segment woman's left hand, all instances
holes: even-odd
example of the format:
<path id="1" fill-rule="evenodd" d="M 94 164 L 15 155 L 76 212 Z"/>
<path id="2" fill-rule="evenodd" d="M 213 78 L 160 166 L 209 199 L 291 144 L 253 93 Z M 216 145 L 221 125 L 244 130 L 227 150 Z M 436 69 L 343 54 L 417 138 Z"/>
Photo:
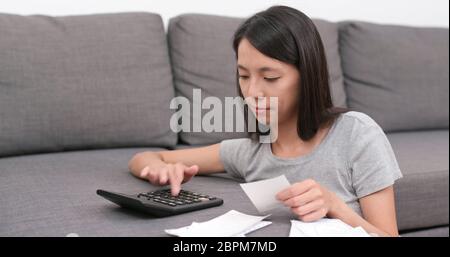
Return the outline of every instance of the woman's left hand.
<path id="1" fill-rule="evenodd" d="M 310 222 L 318 220 L 332 213 L 335 209 L 339 201 L 341 201 L 335 194 L 322 186 L 312 179 L 308 179 L 301 182 L 296 183 L 278 193 L 276 197 L 292 210 L 291 211 L 297 215 L 299 219 L 305 222 Z"/>

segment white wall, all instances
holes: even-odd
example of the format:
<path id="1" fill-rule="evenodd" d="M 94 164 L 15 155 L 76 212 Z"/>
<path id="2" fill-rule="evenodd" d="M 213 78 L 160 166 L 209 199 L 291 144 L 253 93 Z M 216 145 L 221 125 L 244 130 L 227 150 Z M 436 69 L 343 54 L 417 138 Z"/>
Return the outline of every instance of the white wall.
<path id="1" fill-rule="evenodd" d="M 275 4 L 289 5 L 302 11 L 312 18 L 321 18 L 333 21 L 353 19 L 388 24 L 396 24 L 418 26 L 426 26 L 449 27 L 449 0 L 443 0 L 286 0 L 282 1 L 266 0 L 146 0 L 0 0 L 0 13 L 28 14 L 64 15 L 134 11 L 157 12 L 162 16 L 166 25 L 169 18 L 179 14 L 189 12 L 213 14 L 241 17 L 245 17 Z"/>

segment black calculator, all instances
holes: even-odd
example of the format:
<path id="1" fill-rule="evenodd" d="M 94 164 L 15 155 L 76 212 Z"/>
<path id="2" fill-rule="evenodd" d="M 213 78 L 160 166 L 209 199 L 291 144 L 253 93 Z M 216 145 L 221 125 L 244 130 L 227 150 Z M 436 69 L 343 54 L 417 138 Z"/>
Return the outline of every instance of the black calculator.
<path id="1" fill-rule="evenodd" d="M 122 207 L 136 210 L 159 217 L 169 216 L 203 209 L 221 205 L 223 204 L 223 200 L 217 197 L 199 193 L 183 190 L 181 190 L 177 196 L 172 196 L 170 189 L 163 189 L 134 195 L 130 195 L 98 189 L 97 194 L 112 202 L 117 204 Z"/>

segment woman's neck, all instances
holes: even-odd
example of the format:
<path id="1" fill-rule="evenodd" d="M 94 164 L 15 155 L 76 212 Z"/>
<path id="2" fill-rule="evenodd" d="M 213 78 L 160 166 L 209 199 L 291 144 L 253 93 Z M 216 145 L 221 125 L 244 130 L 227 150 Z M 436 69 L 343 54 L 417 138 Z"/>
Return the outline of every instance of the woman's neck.
<path id="1" fill-rule="evenodd" d="M 278 125 L 278 136 L 276 141 L 271 144 L 273 154 L 280 157 L 298 157 L 310 153 L 314 148 L 320 144 L 327 134 L 330 128 L 330 126 L 323 127 L 318 130 L 314 137 L 307 141 L 302 140 L 298 135 L 297 130 L 297 121 L 294 120 L 287 122 Z"/>

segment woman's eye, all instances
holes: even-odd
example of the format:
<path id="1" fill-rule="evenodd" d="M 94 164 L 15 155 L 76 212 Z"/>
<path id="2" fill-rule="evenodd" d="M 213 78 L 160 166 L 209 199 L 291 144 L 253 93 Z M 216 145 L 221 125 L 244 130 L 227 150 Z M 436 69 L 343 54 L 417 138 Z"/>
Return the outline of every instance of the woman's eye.
<path id="1" fill-rule="evenodd" d="M 243 80 L 248 79 L 249 76 L 245 75 L 239 75 L 239 79 L 245 79 Z"/>
<path id="2" fill-rule="evenodd" d="M 273 82 L 279 79 L 281 77 L 265 77 L 264 79 L 269 82 Z"/>

